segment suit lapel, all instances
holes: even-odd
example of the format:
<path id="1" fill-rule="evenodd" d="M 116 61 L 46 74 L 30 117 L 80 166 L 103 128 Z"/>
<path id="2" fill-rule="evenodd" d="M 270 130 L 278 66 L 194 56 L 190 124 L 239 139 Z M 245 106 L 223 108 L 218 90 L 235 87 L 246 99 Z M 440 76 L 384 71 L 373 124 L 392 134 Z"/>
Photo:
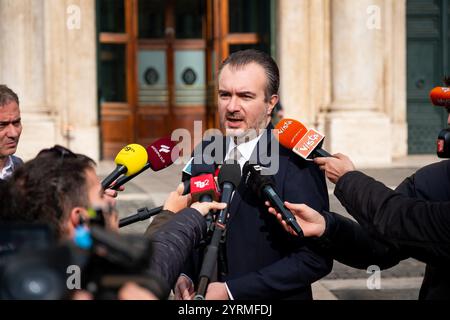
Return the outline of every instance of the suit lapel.
<path id="1" fill-rule="evenodd" d="M 260 160 L 262 156 L 263 157 L 267 157 L 268 151 L 270 148 L 273 139 L 275 138 L 272 133 L 273 126 L 270 123 L 264 134 L 258 142 L 255 148 L 250 159 L 254 164 L 255 160 L 257 164 L 261 164 Z M 233 197 L 230 207 L 229 212 L 230 212 L 229 223 L 239 211 L 239 208 L 243 199 L 246 198 L 247 193 L 251 191 L 246 187 L 243 176 L 239 185 Z"/>

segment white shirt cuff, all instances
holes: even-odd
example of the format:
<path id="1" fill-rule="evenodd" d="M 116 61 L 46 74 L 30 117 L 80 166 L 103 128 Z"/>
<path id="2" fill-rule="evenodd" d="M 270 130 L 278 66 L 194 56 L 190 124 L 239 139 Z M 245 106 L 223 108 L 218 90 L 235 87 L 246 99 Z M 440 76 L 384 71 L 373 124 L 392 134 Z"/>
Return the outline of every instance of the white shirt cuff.
<path id="1" fill-rule="evenodd" d="M 229 300 L 234 300 L 234 298 L 231 293 L 229 289 L 227 284 L 225 283 L 227 282 L 224 283 L 229 297 Z"/>

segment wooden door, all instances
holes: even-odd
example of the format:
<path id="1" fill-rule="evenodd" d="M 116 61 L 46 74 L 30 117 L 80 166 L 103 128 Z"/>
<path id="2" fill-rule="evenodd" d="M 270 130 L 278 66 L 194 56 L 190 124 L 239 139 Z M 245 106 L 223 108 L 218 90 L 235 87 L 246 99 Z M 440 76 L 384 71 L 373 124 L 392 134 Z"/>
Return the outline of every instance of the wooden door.
<path id="1" fill-rule="evenodd" d="M 274 0 L 97 0 L 97 16 L 99 37 L 98 52 L 99 98 L 101 130 L 102 158 L 112 159 L 125 144 L 138 143 L 146 146 L 156 139 L 170 135 L 174 129 L 183 128 L 189 130 L 193 138 L 194 121 L 201 121 L 202 130 L 219 126 L 217 114 L 216 95 L 216 76 L 219 65 L 231 52 L 247 48 L 256 48 L 269 52 L 270 34 L 270 7 Z"/>
<path id="2" fill-rule="evenodd" d="M 207 92 L 206 63 L 206 0 L 164 0 L 155 1 L 137 0 L 135 9 L 137 17 L 135 27 L 137 31 L 136 46 L 136 90 L 135 94 L 137 98 L 136 119 L 137 130 L 136 135 L 137 142 L 146 145 L 158 138 L 170 134 L 174 129 L 183 128 L 189 130 L 192 134 L 194 127 L 194 121 L 205 121 Z"/>

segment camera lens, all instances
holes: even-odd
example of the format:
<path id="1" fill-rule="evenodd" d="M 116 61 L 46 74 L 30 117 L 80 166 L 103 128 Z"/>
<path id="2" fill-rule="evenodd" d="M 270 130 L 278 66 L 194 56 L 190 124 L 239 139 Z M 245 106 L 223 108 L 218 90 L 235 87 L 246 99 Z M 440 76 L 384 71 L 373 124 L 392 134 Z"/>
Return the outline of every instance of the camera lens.
<path id="1" fill-rule="evenodd" d="M 2 293 L 4 299 L 35 300 L 49 300 L 60 299 L 64 293 L 65 280 L 61 279 L 60 273 L 52 269 L 45 265 L 27 264 L 19 265 L 15 264 L 14 268 L 5 268 L 3 275 L 3 284 Z"/>

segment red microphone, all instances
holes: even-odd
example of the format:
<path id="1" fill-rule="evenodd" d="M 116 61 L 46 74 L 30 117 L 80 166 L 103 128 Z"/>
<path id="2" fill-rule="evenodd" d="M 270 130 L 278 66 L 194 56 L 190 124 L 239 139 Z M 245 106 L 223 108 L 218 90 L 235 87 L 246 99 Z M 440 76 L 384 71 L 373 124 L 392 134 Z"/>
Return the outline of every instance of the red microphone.
<path id="1" fill-rule="evenodd" d="M 175 142 L 171 140 L 167 136 L 154 142 L 146 148 L 148 156 L 148 162 L 140 171 L 133 175 L 128 176 L 124 176 L 117 180 L 115 184 L 110 188 L 114 190 L 118 190 L 118 188 L 144 171 L 150 168 L 156 172 L 168 167 L 179 157 L 179 151 L 177 146 Z"/>
<path id="2" fill-rule="evenodd" d="M 331 157 L 333 156 L 321 148 L 325 136 L 314 129 L 307 129 L 301 122 L 291 119 L 282 119 L 275 128 L 278 132 L 277 138 L 281 145 L 289 149 L 306 160 L 318 157 Z"/>
<path id="3" fill-rule="evenodd" d="M 450 88 L 448 87 L 436 87 L 430 91 L 430 98 L 433 105 L 436 106 L 446 107 L 450 107 Z"/>
<path id="4" fill-rule="evenodd" d="M 190 179 L 190 191 L 192 198 L 192 202 L 207 202 L 218 201 L 220 195 L 219 195 L 214 177 L 214 173 L 216 169 L 215 165 L 197 164 L 192 164 L 192 175 L 193 175 Z"/>

